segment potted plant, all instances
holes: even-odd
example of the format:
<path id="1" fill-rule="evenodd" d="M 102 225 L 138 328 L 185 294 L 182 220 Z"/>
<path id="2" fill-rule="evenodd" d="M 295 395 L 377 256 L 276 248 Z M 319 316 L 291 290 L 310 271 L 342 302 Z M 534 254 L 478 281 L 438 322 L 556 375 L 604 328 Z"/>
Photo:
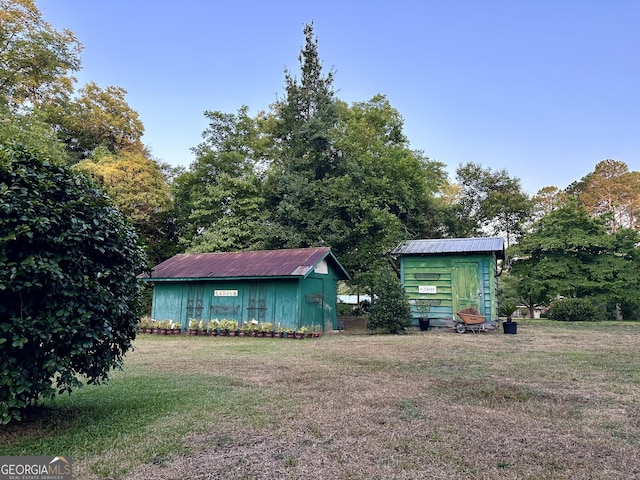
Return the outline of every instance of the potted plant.
<path id="1" fill-rule="evenodd" d="M 160 322 L 156 320 L 152 320 L 151 325 L 151 333 L 160 335 L 160 328 L 159 324 Z"/>
<path id="2" fill-rule="evenodd" d="M 198 331 L 198 323 L 199 323 L 196 319 L 190 318 L 189 321 L 189 329 L 188 334 L 191 335 L 197 335 Z"/>
<path id="3" fill-rule="evenodd" d="M 260 332 L 266 337 L 273 337 L 274 335 L 274 327 L 273 323 L 269 322 L 261 322 L 258 327 Z"/>
<path id="4" fill-rule="evenodd" d="M 220 323 L 221 334 L 224 336 L 236 336 L 238 328 L 238 322 L 234 320 L 223 319 Z"/>
<path id="5" fill-rule="evenodd" d="M 498 315 L 507 318 L 503 324 L 503 332 L 506 334 L 517 334 L 517 322 L 512 322 L 512 317 L 513 313 L 517 310 L 517 305 L 513 302 L 503 302 L 498 309 Z"/>
<path id="6" fill-rule="evenodd" d="M 295 329 L 290 327 L 286 327 L 288 328 L 285 328 L 286 338 L 291 338 L 295 339 Z"/>
<path id="7" fill-rule="evenodd" d="M 177 322 L 172 322 L 171 325 L 171 333 L 175 335 L 179 335 L 181 332 L 181 324 Z"/>
<path id="8" fill-rule="evenodd" d="M 418 316 L 419 325 L 421 331 L 427 331 L 429 327 L 429 321 L 428 314 L 431 307 L 431 303 L 425 299 L 420 300 L 415 300 L 414 303 Z"/>
<path id="9" fill-rule="evenodd" d="M 218 333 L 222 336 L 228 336 L 229 328 L 229 320 L 225 319 L 222 319 L 219 323 L 220 333 Z"/>
<path id="10" fill-rule="evenodd" d="M 204 321 L 206 320 L 201 319 L 198 323 L 198 328 L 197 326 L 198 331 L 198 335 L 206 335 L 207 333 L 208 322 Z"/>
<path id="11" fill-rule="evenodd" d="M 220 330 L 220 324 L 219 320 L 216 318 L 210 321 L 208 325 L 208 329 L 209 335 L 214 336 L 218 335 Z"/>
<path id="12" fill-rule="evenodd" d="M 253 337 L 255 337 L 259 336 L 260 331 L 259 330 L 259 323 L 256 319 L 252 319 L 245 323 L 247 323 L 247 335 L 249 335 Z"/>
<path id="13" fill-rule="evenodd" d="M 151 333 L 151 329 L 152 321 L 150 317 L 144 317 L 140 318 L 139 327 L 139 332 L 142 333 Z M 149 332 L 146 331 L 149 330 Z"/>
<path id="14" fill-rule="evenodd" d="M 229 320 L 229 336 L 237 336 L 238 334 L 238 322 L 235 320 Z"/>
<path id="15" fill-rule="evenodd" d="M 296 338 L 299 339 L 304 339 L 308 331 L 309 333 L 310 331 L 310 329 L 306 326 L 302 325 L 304 326 L 299 327 L 295 335 Z"/>
<path id="16" fill-rule="evenodd" d="M 313 330 L 312 336 L 316 338 L 321 336 L 322 332 L 322 326 L 320 325 L 314 325 Z"/>
<path id="17" fill-rule="evenodd" d="M 285 330 L 285 328 L 279 324 L 278 325 L 275 330 L 274 335 L 275 337 L 279 338 L 283 338 Z"/>
<path id="18" fill-rule="evenodd" d="M 244 321 L 240 325 L 239 323 L 238 335 L 241 336 L 247 336 L 251 334 L 252 327 L 249 322 Z"/>
<path id="19" fill-rule="evenodd" d="M 171 327 L 171 322 L 169 319 L 165 319 L 159 322 L 159 330 L 160 330 L 159 334 L 163 335 L 167 335 Z"/>

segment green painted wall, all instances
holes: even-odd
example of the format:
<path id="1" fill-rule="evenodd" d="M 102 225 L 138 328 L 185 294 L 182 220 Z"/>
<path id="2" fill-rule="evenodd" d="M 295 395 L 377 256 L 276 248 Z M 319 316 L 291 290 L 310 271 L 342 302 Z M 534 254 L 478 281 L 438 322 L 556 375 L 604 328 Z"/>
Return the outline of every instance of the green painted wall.
<path id="1" fill-rule="evenodd" d="M 402 283 L 412 305 L 413 324 L 418 325 L 419 316 L 428 316 L 431 326 L 445 326 L 450 325 L 455 312 L 463 308 L 473 307 L 480 311 L 488 320 L 497 318 L 497 293 L 496 260 L 494 255 L 472 255 L 403 255 L 400 260 Z M 426 312 L 421 312 L 415 304 L 416 300 L 428 304 Z"/>
<path id="2" fill-rule="evenodd" d="M 152 313 L 152 318 L 158 320 L 169 319 L 180 322 L 183 328 L 187 329 L 190 318 L 209 320 L 214 318 L 236 320 L 240 323 L 254 319 L 259 321 L 272 322 L 275 326 L 292 327 L 321 325 L 325 331 L 337 328 L 336 304 L 337 300 L 337 277 L 331 268 L 327 274 L 313 273 L 306 278 L 281 279 L 212 281 L 204 280 L 178 281 L 154 281 Z"/>

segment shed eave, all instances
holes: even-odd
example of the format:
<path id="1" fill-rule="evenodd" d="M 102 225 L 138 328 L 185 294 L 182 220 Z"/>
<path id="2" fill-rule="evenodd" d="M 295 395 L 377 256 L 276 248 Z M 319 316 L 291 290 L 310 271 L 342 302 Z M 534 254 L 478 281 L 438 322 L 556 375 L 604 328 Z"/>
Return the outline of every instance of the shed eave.
<path id="1" fill-rule="evenodd" d="M 285 276 L 247 276 L 225 277 L 150 277 L 142 278 L 143 281 L 148 282 L 167 282 L 212 281 L 254 280 L 289 279 L 299 279 L 305 277 L 302 275 L 289 275 Z"/>

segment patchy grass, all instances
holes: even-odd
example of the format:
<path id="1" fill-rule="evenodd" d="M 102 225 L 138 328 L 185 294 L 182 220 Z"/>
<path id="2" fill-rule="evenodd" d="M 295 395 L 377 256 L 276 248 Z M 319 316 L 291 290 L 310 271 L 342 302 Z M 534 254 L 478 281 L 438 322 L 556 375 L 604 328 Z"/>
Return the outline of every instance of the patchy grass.
<path id="1" fill-rule="evenodd" d="M 581 479 L 640 478 L 640 460 L 636 452 L 640 443 L 640 324 L 617 322 L 575 324 L 540 321 L 519 322 L 519 335 L 503 335 L 499 332 L 461 335 L 446 331 L 433 331 L 402 336 L 335 334 L 316 340 L 142 336 L 136 343 L 137 349 L 127 356 L 124 372 L 116 372 L 109 385 L 85 388 L 40 407 L 25 424 L 10 426 L 0 433 L 0 455 L 68 455 L 73 459 L 78 479 L 170 479 L 181 478 L 262 479 L 280 478 L 399 479 L 439 478 L 446 479 Z"/>

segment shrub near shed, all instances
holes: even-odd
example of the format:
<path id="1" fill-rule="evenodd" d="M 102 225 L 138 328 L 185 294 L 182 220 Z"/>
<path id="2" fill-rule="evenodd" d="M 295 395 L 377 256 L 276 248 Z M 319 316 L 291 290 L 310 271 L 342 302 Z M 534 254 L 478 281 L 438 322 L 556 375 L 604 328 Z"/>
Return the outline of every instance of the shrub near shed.
<path id="1" fill-rule="evenodd" d="M 560 321 L 595 321 L 604 320 L 604 311 L 596 305 L 592 300 L 585 298 L 568 298 L 555 301 L 551 306 L 549 312 L 549 318 Z"/>
<path id="2" fill-rule="evenodd" d="M 85 178 L 19 147 L 0 146 L 0 425 L 21 419 L 25 408 L 40 398 L 70 391 L 81 385 L 80 376 L 86 377 L 88 383 L 98 384 L 107 379 L 110 369 L 120 366 L 135 337 L 139 315 L 141 289 L 137 275 L 144 269 L 144 257 L 135 232 L 105 195 Z"/>

